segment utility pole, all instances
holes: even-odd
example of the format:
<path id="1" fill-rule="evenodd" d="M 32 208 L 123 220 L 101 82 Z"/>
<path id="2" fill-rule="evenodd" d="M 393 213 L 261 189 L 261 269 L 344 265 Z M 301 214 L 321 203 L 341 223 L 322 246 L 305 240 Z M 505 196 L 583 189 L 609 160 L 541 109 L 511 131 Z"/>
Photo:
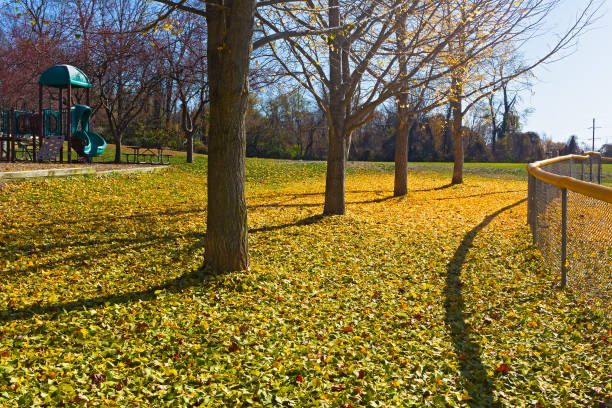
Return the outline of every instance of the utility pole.
<path id="1" fill-rule="evenodd" d="M 601 128 L 596 126 L 596 120 L 597 119 L 593 118 L 593 126 L 587 129 L 592 129 L 592 150 L 590 151 L 594 152 L 595 150 L 595 133 L 596 129 Z M 590 155 L 590 160 L 589 158 L 590 166 L 590 180 L 592 183 L 593 179 L 593 162 L 592 155 Z"/>
<path id="2" fill-rule="evenodd" d="M 596 126 L 596 120 L 597 119 L 593 118 L 593 123 L 592 127 L 587 128 L 590 129 L 592 129 L 592 151 L 595 151 L 595 142 L 596 138 L 595 137 L 595 133 L 596 129 L 600 129 L 602 127 L 600 126 Z"/>

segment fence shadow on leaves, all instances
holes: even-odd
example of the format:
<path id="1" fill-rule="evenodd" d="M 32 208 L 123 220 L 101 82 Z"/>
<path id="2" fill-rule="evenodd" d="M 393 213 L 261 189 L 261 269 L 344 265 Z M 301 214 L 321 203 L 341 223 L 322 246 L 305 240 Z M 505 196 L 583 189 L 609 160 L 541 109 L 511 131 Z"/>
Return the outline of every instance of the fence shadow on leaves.
<path id="1" fill-rule="evenodd" d="M 450 333 L 458 360 L 461 374 L 468 383 L 466 387 L 472 399 L 468 402 L 471 407 L 485 406 L 490 407 L 498 406 L 494 399 L 492 386 L 489 381 L 480 353 L 481 346 L 475 341 L 472 335 L 470 326 L 466 323 L 465 304 L 462 292 L 463 283 L 461 277 L 462 269 L 469 251 L 478 233 L 486 227 L 498 216 L 504 212 L 524 203 L 526 198 L 505 207 L 489 215 L 476 226 L 465 234 L 459 246 L 448 264 L 444 293 L 445 321 Z"/>

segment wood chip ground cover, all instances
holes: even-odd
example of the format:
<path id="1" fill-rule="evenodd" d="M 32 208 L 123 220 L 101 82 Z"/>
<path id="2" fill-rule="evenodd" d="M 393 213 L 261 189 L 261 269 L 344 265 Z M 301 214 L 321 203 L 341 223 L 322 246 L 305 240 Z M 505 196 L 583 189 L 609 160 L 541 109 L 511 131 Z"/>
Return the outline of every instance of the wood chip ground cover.
<path id="1" fill-rule="evenodd" d="M 392 198 L 393 176 L 388 166 L 352 167 L 347 182 L 347 216 L 321 218 L 324 186 L 324 163 L 294 164 L 265 160 L 247 161 L 251 271 L 218 276 L 202 268 L 206 210 L 205 161 L 201 158 L 195 165 L 176 166 L 161 174 L 39 180 L 4 185 L 0 199 L 0 406 L 189 406 L 446 407 L 607 407 L 612 402 L 612 327 L 606 305 L 590 304 L 574 292 L 555 290 L 556 270 L 547 267 L 532 244 L 525 222 L 526 182 L 471 176 L 464 186 L 447 186 L 448 174 L 413 172 L 409 175 L 410 192 L 405 198 Z"/>

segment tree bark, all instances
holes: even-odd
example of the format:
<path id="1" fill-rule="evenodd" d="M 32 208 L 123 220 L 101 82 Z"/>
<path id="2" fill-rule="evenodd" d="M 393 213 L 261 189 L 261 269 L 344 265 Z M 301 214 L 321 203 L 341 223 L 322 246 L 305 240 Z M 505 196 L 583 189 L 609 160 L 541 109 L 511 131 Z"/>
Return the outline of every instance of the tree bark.
<path id="1" fill-rule="evenodd" d="M 113 119 L 113 115 L 111 111 L 105 108 L 105 110 L 111 130 L 115 144 L 115 152 L 114 163 L 121 164 L 121 155 L 122 139 L 122 135 Z"/>
<path id="2" fill-rule="evenodd" d="M 245 191 L 245 159 L 246 147 L 245 116 L 248 99 L 248 77 L 253 35 L 255 0 L 229 0 L 222 4 L 218 1 L 207 1 L 208 45 L 208 74 L 211 95 L 208 168 L 208 201 L 206 247 L 205 257 L 207 264 L 217 271 L 234 271 L 247 269 L 249 265 L 247 235 L 247 213 Z"/>
<path id="3" fill-rule="evenodd" d="M 396 136 L 395 155 L 395 169 L 394 192 L 395 197 L 407 195 L 407 172 L 408 150 L 410 127 L 406 112 L 401 112 L 398 110 L 399 115 L 398 120 L 399 122 Z M 401 96 L 399 104 L 403 103 Z"/>
<path id="4" fill-rule="evenodd" d="M 119 136 L 115 136 L 115 155 L 114 162 L 118 164 L 119 163 L 121 163 L 121 144 L 122 140 L 120 134 Z"/>
<path id="5" fill-rule="evenodd" d="M 407 171 L 408 149 L 410 126 L 408 126 L 408 114 L 409 116 L 408 106 L 409 100 L 406 92 L 400 92 L 397 98 L 398 116 L 398 127 L 396 136 L 395 151 L 395 166 L 394 197 L 403 196 L 407 194 Z M 397 35 L 399 58 L 399 72 L 400 78 L 407 78 L 407 73 L 406 36 L 406 14 L 402 12 L 398 19 L 396 31 Z"/>
<path id="6" fill-rule="evenodd" d="M 452 184 L 459 184 L 463 183 L 464 148 L 463 144 L 462 129 L 463 115 L 462 106 L 462 102 L 460 94 L 456 94 L 455 99 L 451 102 L 453 117 L 453 129 L 452 133 L 453 137 L 454 157 L 454 162 Z"/>
<path id="7" fill-rule="evenodd" d="M 350 144 L 350 138 L 345 135 L 345 109 L 343 109 L 343 84 L 342 55 L 343 37 L 338 33 L 330 42 L 329 56 L 330 82 L 330 113 L 329 150 L 327 164 L 324 215 L 345 215 L 345 185 L 347 153 L 347 139 Z M 329 0 L 329 27 L 336 27 L 340 26 L 339 0 Z"/>
<path id="8" fill-rule="evenodd" d="M 195 133 L 191 132 L 187 134 L 187 145 L 186 147 L 187 151 L 187 155 L 186 162 L 189 163 L 193 163 L 194 143 L 194 134 Z"/>
<path id="9" fill-rule="evenodd" d="M 493 95 L 488 97 L 489 107 L 491 118 L 491 132 L 492 148 L 492 152 L 493 160 L 496 161 L 496 153 L 497 133 L 498 129 L 497 124 L 497 118 L 494 105 Z"/>
<path id="10" fill-rule="evenodd" d="M 345 141 L 344 130 L 341 123 L 338 123 L 330 125 L 329 145 L 329 150 L 327 163 L 325 196 L 324 215 L 341 215 L 345 214 L 345 193 L 346 167 L 348 152 Z"/>

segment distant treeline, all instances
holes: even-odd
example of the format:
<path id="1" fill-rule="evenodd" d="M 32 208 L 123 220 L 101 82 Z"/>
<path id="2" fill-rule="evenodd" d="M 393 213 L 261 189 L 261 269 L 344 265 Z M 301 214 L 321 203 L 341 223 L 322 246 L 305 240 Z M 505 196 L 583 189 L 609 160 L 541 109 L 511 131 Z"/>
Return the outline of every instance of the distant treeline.
<path id="1" fill-rule="evenodd" d="M 321 112 L 311 109 L 299 94 L 288 93 L 263 101 L 252 96 L 247 114 L 247 156 L 256 157 L 320 160 L 327 158 L 328 128 L 326 118 Z M 580 151 L 574 136 L 566 143 L 558 143 L 543 139 L 537 133 L 521 131 L 518 118 L 512 114 L 512 119 L 502 132 L 498 128 L 494 139 L 491 124 L 487 117 L 471 121 L 471 125 L 464 127 L 465 160 L 471 162 L 524 162 L 540 160 L 546 157 L 547 152 L 554 155 Z M 408 161 L 419 162 L 453 161 L 452 117 L 449 111 L 443 110 L 413 117 L 410 126 Z M 369 161 L 394 161 L 395 142 L 398 119 L 395 104 L 389 104 L 388 109 L 378 110 L 371 121 L 353 133 L 348 160 Z M 205 140 L 195 145 L 205 149 Z"/>

